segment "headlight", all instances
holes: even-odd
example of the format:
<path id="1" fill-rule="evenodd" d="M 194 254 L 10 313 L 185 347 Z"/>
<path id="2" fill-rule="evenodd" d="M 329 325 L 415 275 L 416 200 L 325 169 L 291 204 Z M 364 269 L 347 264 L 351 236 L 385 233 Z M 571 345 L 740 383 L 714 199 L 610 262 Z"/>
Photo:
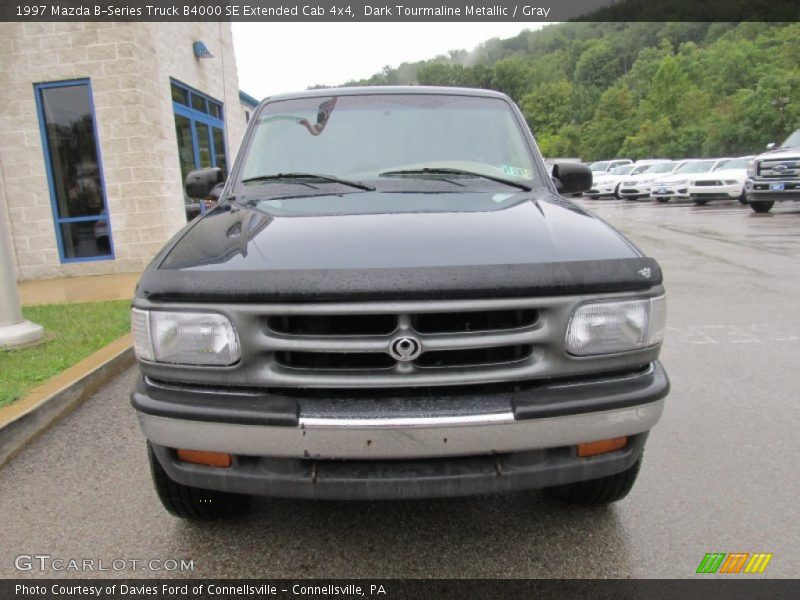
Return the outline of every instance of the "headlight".
<path id="1" fill-rule="evenodd" d="M 580 305 L 574 312 L 569 324 L 566 337 L 566 348 L 568 353 L 579 356 L 616 353 L 642 349 L 660 344 L 663 340 L 666 320 L 666 306 L 665 295 L 660 297 L 631 300 L 591 302 Z"/>
<path id="2" fill-rule="evenodd" d="M 756 176 L 756 162 L 754 161 L 750 161 L 747 166 L 746 171 L 748 177 L 753 178 Z"/>
<path id="3" fill-rule="evenodd" d="M 228 318 L 218 313 L 164 311 L 158 310 L 150 311 L 133 308 L 132 313 L 132 329 L 136 356 L 141 360 L 150 362 L 189 365 L 224 366 L 233 364 L 239 360 L 241 356 L 238 338 L 232 324 Z"/>

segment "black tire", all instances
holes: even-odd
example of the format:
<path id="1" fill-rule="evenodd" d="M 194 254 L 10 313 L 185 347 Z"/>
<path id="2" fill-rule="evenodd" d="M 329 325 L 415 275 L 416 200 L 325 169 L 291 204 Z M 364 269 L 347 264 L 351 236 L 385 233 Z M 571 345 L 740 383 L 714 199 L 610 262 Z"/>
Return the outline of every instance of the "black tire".
<path id="1" fill-rule="evenodd" d="M 158 496 L 165 509 L 174 516 L 185 519 L 204 521 L 219 519 L 236 515 L 242 512 L 247 506 L 247 497 L 242 495 L 203 489 L 181 484 L 170 479 L 158 461 L 148 442 L 148 455 L 153 483 Z"/>
<path id="2" fill-rule="evenodd" d="M 699 206 L 703 206 L 707 205 L 709 201 L 704 199 L 695 199 L 694 201 L 695 205 Z"/>
<path id="3" fill-rule="evenodd" d="M 617 199 L 621 199 L 621 197 L 619 193 L 620 185 L 622 184 L 618 184 L 615 188 L 613 196 Z"/>
<path id="4" fill-rule="evenodd" d="M 662 203 L 668 203 L 670 199 L 669 197 L 656 197 L 657 202 Z"/>
<path id="5" fill-rule="evenodd" d="M 627 496 L 635 483 L 642 461 L 641 456 L 635 464 L 626 470 L 616 474 L 591 480 L 583 481 L 544 489 L 547 494 L 567 503 L 586 506 L 606 505 L 620 500 Z"/>
<path id="6" fill-rule="evenodd" d="M 599 199 L 599 196 L 595 195 L 588 195 L 587 197 L 590 199 L 595 200 Z"/>
<path id="7" fill-rule="evenodd" d="M 743 191 L 740 196 L 739 195 L 738 202 L 743 205 L 744 205 L 748 204 L 748 200 L 747 195 L 745 191 Z"/>
<path id="8" fill-rule="evenodd" d="M 768 213 L 772 208 L 774 204 L 774 201 L 751 201 L 750 206 L 752 210 L 758 213 Z"/>

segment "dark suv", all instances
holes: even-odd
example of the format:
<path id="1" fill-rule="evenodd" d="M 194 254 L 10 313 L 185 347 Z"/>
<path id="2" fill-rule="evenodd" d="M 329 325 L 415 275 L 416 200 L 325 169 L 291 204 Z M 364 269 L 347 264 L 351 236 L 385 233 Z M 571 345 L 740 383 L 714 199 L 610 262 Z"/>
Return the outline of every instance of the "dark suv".
<path id="1" fill-rule="evenodd" d="M 547 169 L 520 112 L 505 95 L 483 90 L 402 87 L 329 89 L 267 98 L 256 111 L 217 206 L 185 227 L 155 258 L 137 285 L 132 320 L 141 376 L 131 397 L 148 444 L 155 487 L 167 510 L 181 517 L 212 518 L 240 509 L 246 495 L 350 499 L 415 498 L 543 488 L 568 501 L 589 504 L 608 503 L 626 496 L 636 478 L 647 434 L 660 418 L 670 383 L 657 359 L 665 327 L 665 299 L 660 267 L 609 225 L 559 195 L 588 190 L 592 176 L 584 165 L 560 162 Z M 187 176 L 187 194 L 201 199 L 224 178 L 218 169 L 206 169 Z"/>

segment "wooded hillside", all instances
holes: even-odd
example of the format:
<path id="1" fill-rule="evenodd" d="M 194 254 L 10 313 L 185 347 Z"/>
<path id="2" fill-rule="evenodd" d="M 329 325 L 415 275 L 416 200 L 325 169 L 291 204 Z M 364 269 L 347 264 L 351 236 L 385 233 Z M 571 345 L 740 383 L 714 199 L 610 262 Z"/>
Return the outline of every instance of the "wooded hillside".
<path id="1" fill-rule="evenodd" d="M 643 158 L 657 156 L 680 157 L 745 155 L 762 151 L 767 142 L 778 141 L 800 126 L 800 23 L 708 23 L 670 22 L 666 23 L 561 23 L 503 40 L 491 39 L 472 52 L 458 51 L 426 61 L 387 68 L 366 80 L 347 82 L 351 85 L 418 84 L 492 88 L 505 92 L 519 104 L 545 156 L 574 156 L 589 160 L 617 157 Z M 776 99 L 789 98 L 782 117 Z"/>

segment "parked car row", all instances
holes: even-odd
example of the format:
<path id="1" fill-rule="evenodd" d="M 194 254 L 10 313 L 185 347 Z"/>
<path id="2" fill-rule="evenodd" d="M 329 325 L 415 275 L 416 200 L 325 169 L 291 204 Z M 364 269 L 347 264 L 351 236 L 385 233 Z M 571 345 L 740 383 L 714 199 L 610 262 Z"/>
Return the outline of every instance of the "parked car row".
<path id="1" fill-rule="evenodd" d="M 796 130 L 779 147 L 775 143 L 767 145 L 767 152 L 757 156 L 674 160 L 664 159 L 639 160 L 621 159 L 598 161 L 587 165 L 592 172 L 593 178 L 592 187 L 583 194 L 593 199 L 604 197 L 635 200 L 649 197 L 663 203 L 676 199 L 688 199 L 701 206 L 711 201 L 737 199 L 743 204 L 749 204 L 755 212 L 768 212 L 777 200 L 800 200 L 800 130 Z"/>
<path id="2" fill-rule="evenodd" d="M 610 163 L 619 161 L 603 161 L 589 165 L 594 177 L 592 188 L 584 194 L 591 198 L 609 197 L 636 200 L 649 197 L 665 204 L 672 199 L 689 199 L 702 206 L 712 200 L 737 199 L 742 203 L 746 202 L 745 184 L 747 177 L 747 167 L 753 156 L 734 158 L 692 159 L 677 160 L 661 159 L 648 159 L 616 166 L 609 171 L 602 172 L 594 167 L 604 162 Z"/>

